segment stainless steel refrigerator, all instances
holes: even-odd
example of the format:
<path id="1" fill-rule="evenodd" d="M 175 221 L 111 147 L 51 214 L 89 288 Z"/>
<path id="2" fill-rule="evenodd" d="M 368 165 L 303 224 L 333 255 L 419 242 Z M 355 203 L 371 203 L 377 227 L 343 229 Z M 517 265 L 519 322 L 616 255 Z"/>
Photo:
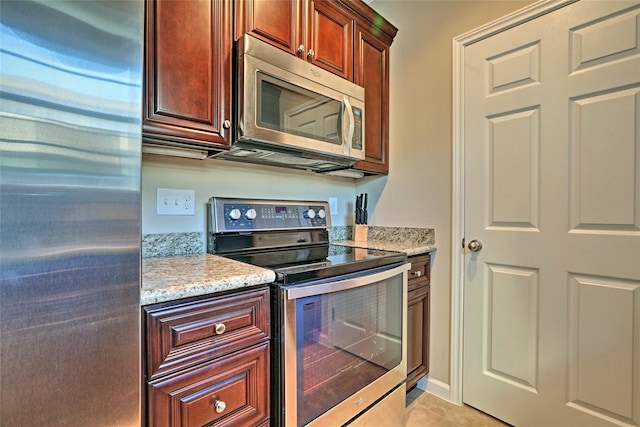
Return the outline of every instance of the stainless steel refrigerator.
<path id="1" fill-rule="evenodd" d="M 1 427 L 48 426 L 139 426 L 141 422 L 140 327 L 140 200 L 143 1 L 103 1 L 1 0 L 0 5 L 0 423 Z"/>

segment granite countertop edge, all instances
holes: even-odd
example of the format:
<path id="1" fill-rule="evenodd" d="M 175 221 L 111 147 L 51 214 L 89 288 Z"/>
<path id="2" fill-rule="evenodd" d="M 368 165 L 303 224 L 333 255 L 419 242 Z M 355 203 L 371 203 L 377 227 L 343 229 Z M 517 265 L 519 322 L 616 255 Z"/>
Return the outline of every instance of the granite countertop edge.
<path id="1" fill-rule="evenodd" d="M 210 254 L 198 254 L 150 258 L 143 258 L 142 265 L 142 284 L 140 296 L 140 302 L 141 306 L 197 296 L 203 296 L 225 291 L 238 289 L 274 282 L 276 277 L 273 271 Z"/>

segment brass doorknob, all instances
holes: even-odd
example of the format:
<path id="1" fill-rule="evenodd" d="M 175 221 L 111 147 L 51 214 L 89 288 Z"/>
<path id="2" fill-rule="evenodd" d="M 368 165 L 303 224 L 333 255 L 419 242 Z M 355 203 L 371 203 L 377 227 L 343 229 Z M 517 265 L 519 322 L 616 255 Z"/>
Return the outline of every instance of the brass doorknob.
<path id="1" fill-rule="evenodd" d="M 482 244 L 480 241 L 476 240 L 471 240 L 468 245 L 468 249 L 472 252 L 479 252 L 482 248 Z"/>

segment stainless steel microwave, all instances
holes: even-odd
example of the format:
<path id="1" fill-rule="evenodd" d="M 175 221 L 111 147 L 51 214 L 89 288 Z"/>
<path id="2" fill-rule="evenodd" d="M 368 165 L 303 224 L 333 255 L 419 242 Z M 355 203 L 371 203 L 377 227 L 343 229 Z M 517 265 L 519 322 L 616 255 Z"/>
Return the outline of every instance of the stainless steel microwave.
<path id="1" fill-rule="evenodd" d="M 236 44 L 236 113 L 233 145 L 231 150 L 216 156 L 231 160 L 278 165 L 324 172 L 351 167 L 356 161 L 364 159 L 364 104 L 364 88 L 283 51 L 249 35 L 245 35 Z"/>

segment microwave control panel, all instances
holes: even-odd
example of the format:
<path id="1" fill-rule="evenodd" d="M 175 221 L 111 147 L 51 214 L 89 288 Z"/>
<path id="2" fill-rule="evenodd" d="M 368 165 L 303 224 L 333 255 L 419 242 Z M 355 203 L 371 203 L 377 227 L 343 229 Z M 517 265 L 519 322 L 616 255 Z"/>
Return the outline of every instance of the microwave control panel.
<path id="1" fill-rule="evenodd" d="M 300 229 L 326 228 L 330 226 L 329 209 L 327 202 L 303 202 L 260 200 L 227 199 L 212 198 L 209 203 L 209 221 L 210 229 L 217 233 L 226 232 Z"/>
<path id="2" fill-rule="evenodd" d="M 361 151 L 363 147 L 363 142 L 362 138 L 363 132 L 362 110 L 354 106 L 352 109 L 354 120 L 354 133 L 352 143 L 352 147 Z"/>

